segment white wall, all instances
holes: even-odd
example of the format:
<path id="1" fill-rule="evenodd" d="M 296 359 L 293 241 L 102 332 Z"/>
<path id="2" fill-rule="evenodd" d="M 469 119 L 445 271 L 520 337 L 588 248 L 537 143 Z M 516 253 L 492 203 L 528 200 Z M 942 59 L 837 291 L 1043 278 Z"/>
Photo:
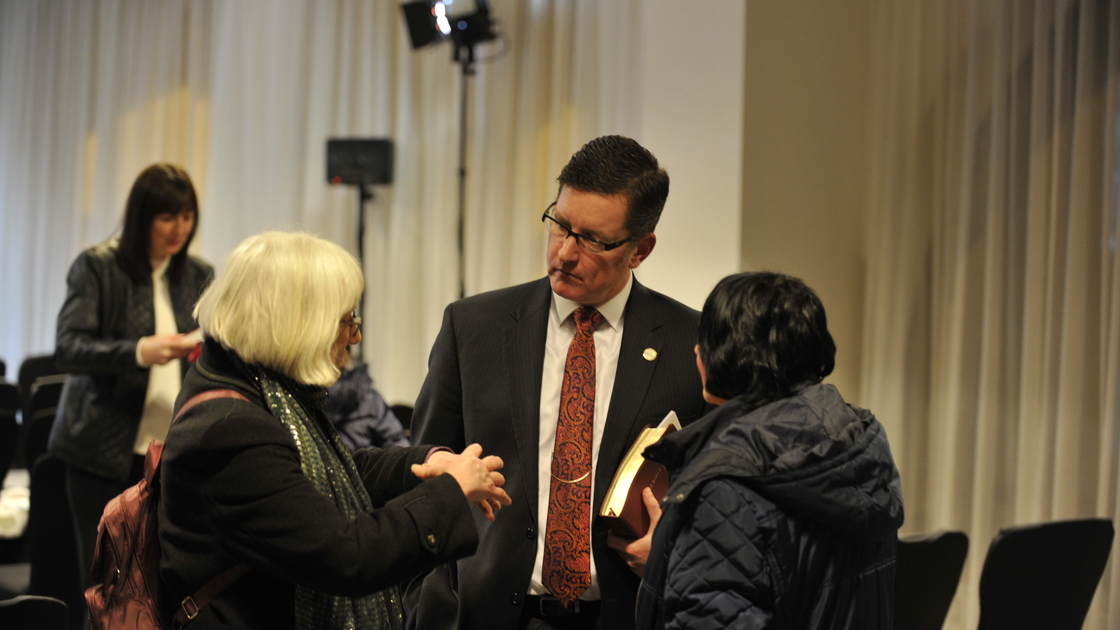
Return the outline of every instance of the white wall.
<path id="1" fill-rule="evenodd" d="M 867 0 L 824 1 L 820 0 L 761 0 L 748 3 L 745 60 L 744 145 L 745 149 L 742 230 L 742 268 L 750 270 L 775 270 L 802 278 L 823 300 L 838 349 L 836 369 L 830 379 L 851 402 L 858 402 L 861 351 L 861 329 L 865 275 L 864 246 L 866 194 L 869 8 Z"/>
<path id="2" fill-rule="evenodd" d="M 837 2 L 817 0 L 705 0 L 701 1 L 647 0 L 640 3 L 644 30 L 635 59 L 635 135 L 658 155 L 671 177 L 671 194 L 658 230 L 658 248 L 637 273 L 645 283 L 698 309 L 718 279 L 740 270 L 776 270 L 803 278 L 822 297 L 838 349 L 836 370 L 830 378 L 853 403 L 858 393 L 865 269 L 863 235 L 865 230 L 869 9 L 868 0 Z"/>
<path id="3" fill-rule="evenodd" d="M 652 0 L 644 3 L 641 18 L 645 23 L 636 70 L 642 79 L 635 92 L 641 104 L 638 115 L 641 141 L 655 153 L 670 175 L 670 196 L 657 230 L 658 242 L 653 254 L 638 271 L 642 282 L 699 310 L 717 280 L 740 269 L 740 222 L 742 198 L 743 154 L 744 43 L 746 3 L 739 0 L 710 0 L 696 1 Z"/>

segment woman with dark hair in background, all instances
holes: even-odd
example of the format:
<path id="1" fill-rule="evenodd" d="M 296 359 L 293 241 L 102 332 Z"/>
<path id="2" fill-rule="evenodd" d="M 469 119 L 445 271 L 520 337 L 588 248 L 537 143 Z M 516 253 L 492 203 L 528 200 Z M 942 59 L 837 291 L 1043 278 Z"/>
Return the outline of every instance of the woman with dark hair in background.
<path id="1" fill-rule="evenodd" d="M 50 437 L 50 451 L 67 465 L 67 491 L 77 535 L 81 587 L 89 587 L 89 573 L 100 517 L 107 502 L 142 477 L 144 456 L 149 440 L 165 438 L 170 421 L 172 408 L 188 365 L 185 358 L 201 341 L 190 333 L 198 328 L 192 313 L 195 303 L 212 275 L 212 266 L 187 253 L 198 226 L 198 196 L 187 173 L 179 166 L 162 163 L 147 167 L 135 180 L 126 204 L 121 237 L 85 249 L 72 264 L 67 277 L 67 293 L 58 318 L 55 357 L 57 367 L 68 374 Z"/>
<path id="2" fill-rule="evenodd" d="M 820 381 L 833 371 L 835 348 L 820 299 L 798 279 L 774 273 L 743 273 L 724 278 L 707 298 L 700 320 L 697 359 L 707 401 L 720 406 L 700 420 L 647 449 L 646 456 L 668 466 L 671 482 L 653 540 L 637 605 L 638 628 L 836 629 L 869 630 L 892 628 L 896 536 L 904 518 L 900 482 L 883 427 L 869 411 L 846 404 L 835 388 Z"/>

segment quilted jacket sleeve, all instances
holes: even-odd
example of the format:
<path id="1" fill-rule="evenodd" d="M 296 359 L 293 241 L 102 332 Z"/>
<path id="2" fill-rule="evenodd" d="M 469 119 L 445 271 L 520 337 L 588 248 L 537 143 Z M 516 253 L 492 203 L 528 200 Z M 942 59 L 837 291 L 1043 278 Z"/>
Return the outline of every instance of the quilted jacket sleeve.
<path id="1" fill-rule="evenodd" d="M 95 253 L 88 250 L 79 255 L 70 268 L 67 278 L 67 293 L 57 321 L 56 362 L 61 370 L 78 373 L 113 374 L 138 370 L 135 355 L 139 334 L 123 338 L 117 333 L 131 325 L 123 320 L 131 314 L 126 307 L 130 284 L 123 272 L 113 268 L 112 255 L 101 250 Z"/>
<path id="2" fill-rule="evenodd" d="M 774 609 L 772 568 L 766 556 L 764 540 L 768 537 L 765 513 L 754 504 L 745 488 L 727 479 L 713 479 L 697 489 L 692 500 L 692 515 L 686 521 L 669 554 L 668 575 L 664 592 L 666 628 L 698 630 L 713 629 L 758 629 L 770 627 Z"/>

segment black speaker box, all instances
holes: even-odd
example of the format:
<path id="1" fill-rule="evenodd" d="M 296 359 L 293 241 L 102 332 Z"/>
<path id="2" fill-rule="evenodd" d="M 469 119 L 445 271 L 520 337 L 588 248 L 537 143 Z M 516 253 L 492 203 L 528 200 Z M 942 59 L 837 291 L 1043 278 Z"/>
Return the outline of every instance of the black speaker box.
<path id="1" fill-rule="evenodd" d="M 393 162 L 393 145 L 390 139 L 336 139 L 327 140 L 327 182 L 333 184 L 350 184 L 355 185 L 378 184 L 392 184 Z"/>

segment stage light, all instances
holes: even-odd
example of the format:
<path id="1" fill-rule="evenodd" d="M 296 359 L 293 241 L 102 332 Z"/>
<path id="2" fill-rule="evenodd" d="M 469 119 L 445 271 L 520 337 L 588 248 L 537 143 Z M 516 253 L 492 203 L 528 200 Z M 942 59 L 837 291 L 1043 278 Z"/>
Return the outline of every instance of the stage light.
<path id="1" fill-rule="evenodd" d="M 460 297 L 465 297 L 465 276 L 464 237 L 468 143 L 467 120 L 468 79 L 474 75 L 475 51 L 476 44 L 497 39 L 487 0 L 427 0 L 421 1 L 403 2 L 401 6 L 413 49 L 418 49 L 450 39 L 453 44 L 453 60 L 460 65 L 462 86 L 459 92 L 460 100 L 460 118 L 458 216 L 459 283 Z"/>
<path id="2" fill-rule="evenodd" d="M 460 48 L 470 48 L 481 42 L 494 40 L 496 36 L 490 16 L 487 0 L 424 0 L 401 3 L 402 10 L 409 32 L 411 44 L 414 50 L 449 39 L 454 42 L 457 60 Z"/>

